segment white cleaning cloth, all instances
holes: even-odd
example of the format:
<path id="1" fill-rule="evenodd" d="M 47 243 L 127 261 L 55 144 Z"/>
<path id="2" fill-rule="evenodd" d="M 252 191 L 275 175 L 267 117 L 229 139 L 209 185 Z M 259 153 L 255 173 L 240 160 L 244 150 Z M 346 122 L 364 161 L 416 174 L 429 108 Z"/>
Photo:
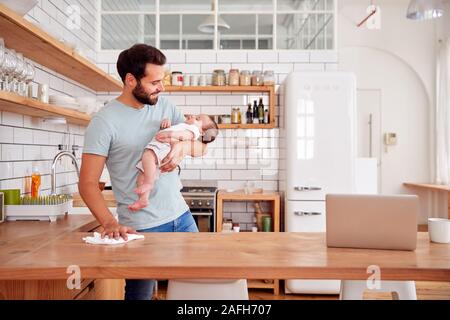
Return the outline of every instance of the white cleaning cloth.
<path id="1" fill-rule="evenodd" d="M 130 241 L 140 239 L 144 239 L 144 235 L 132 234 L 127 234 L 128 238 L 126 241 L 121 237 L 117 240 L 113 238 L 111 239 L 106 235 L 102 240 L 101 235 L 101 234 L 97 232 L 94 232 L 94 236 L 89 236 L 82 238 L 85 242 L 91 244 L 110 245 L 121 244 L 126 243 Z"/>

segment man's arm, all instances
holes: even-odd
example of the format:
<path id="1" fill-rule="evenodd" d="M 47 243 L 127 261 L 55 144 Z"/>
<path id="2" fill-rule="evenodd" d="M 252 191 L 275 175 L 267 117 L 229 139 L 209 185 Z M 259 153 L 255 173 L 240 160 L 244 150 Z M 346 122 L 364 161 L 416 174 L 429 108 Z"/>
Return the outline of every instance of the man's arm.
<path id="1" fill-rule="evenodd" d="M 206 154 L 207 150 L 207 145 L 197 140 L 191 141 L 186 141 L 176 142 L 171 145 L 171 150 L 167 156 L 162 160 L 162 165 L 160 169 L 162 173 L 166 172 L 170 172 L 174 170 L 177 166 L 182 161 L 185 156 L 200 157 Z"/>
<path id="2" fill-rule="evenodd" d="M 127 241 L 127 233 L 136 233 L 135 229 L 119 225 L 117 221 L 107 207 L 98 184 L 106 161 L 106 157 L 93 154 L 83 154 L 82 159 L 82 163 L 80 173 L 80 177 L 78 186 L 81 197 L 95 217 L 103 227 L 102 238 L 107 235 L 111 238 L 119 239 L 121 236 Z"/>

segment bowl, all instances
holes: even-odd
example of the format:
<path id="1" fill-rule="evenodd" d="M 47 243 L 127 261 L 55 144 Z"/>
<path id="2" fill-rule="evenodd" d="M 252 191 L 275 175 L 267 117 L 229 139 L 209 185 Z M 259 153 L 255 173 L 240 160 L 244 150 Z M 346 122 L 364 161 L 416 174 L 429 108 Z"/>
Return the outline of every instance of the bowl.
<path id="1" fill-rule="evenodd" d="M 428 221 L 428 230 L 431 242 L 442 243 L 450 243 L 450 220 L 448 219 L 436 218 L 429 218 Z"/>

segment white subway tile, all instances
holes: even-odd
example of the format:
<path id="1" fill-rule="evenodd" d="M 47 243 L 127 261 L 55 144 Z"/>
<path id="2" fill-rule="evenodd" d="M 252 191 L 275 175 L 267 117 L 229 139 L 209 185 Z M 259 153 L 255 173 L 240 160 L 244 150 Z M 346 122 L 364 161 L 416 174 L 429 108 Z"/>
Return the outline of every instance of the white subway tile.
<path id="1" fill-rule="evenodd" d="M 23 115 L 18 114 L 4 111 L 3 113 L 2 111 L 2 124 L 7 125 L 23 127 Z"/>
<path id="2" fill-rule="evenodd" d="M 215 105 L 216 103 L 216 96 L 196 95 L 198 96 L 186 96 L 186 105 Z"/>
<path id="3" fill-rule="evenodd" d="M 196 180 L 200 179 L 200 170 L 182 170 L 181 173 L 180 178 L 183 179 Z"/>
<path id="4" fill-rule="evenodd" d="M 241 169 L 245 169 L 247 168 L 247 164 L 245 159 L 220 159 L 216 161 L 217 169 L 221 170 L 228 169 L 236 169 L 234 170 Z"/>
<path id="5" fill-rule="evenodd" d="M 24 160 L 38 160 L 42 159 L 41 152 L 41 147 L 37 146 L 24 146 L 24 154 L 23 156 Z"/>
<path id="6" fill-rule="evenodd" d="M 278 61 L 278 53 L 275 51 L 252 50 L 251 50 L 247 53 L 248 58 L 248 62 L 263 63 L 277 63 Z"/>
<path id="7" fill-rule="evenodd" d="M 326 63 L 324 62 L 331 63 L 337 63 L 338 61 L 338 55 L 337 51 L 331 50 L 321 50 L 319 51 L 311 51 L 310 61 L 313 62 L 321 62 Z"/>
<path id="8" fill-rule="evenodd" d="M 323 63 L 295 63 L 294 66 L 294 71 L 324 71 L 325 67 Z"/>
<path id="9" fill-rule="evenodd" d="M 246 203 L 244 202 L 231 202 L 227 201 L 223 203 L 223 210 L 229 212 L 246 212 Z"/>
<path id="10" fill-rule="evenodd" d="M 252 223 L 254 215 L 250 213 L 244 212 L 246 213 L 240 212 L 232 212 L 232 218 L 233 222 L 244 223 Z"/>
<path id="11" fill-rule="evenodd" d="M 187 51 L 186 52 L 186 62 L 189 63 L 215 63 L 216 61 L 216 53 L 215 51 L 207 50 L 189 50 Z"/>
<path id="12" fill-rule="evenodd" d="M 54 157 L 58 152 L 59 151 L 57 147 L 55 146 L 43 146 L 42 145 L 40 153 L 41 152 L 42 159 L 53 159 Z M 67 161 L 70 161 L 71 160 L 68 158 L 66 158 L 70 160 Z"/>
<path id="13" fill-rule="evenodd" d="M 14 177 L 13 170 L 13 162 L 0 162 L 0 179 L 7 179 L 12 178 Z"/>
<path id="14" fill-rule="evenodd" d="M 285 74 L 289 73 L 293 71 L 293 64 L 291 63 L 279 63 L 277 64 L 263 64 L 263 69 L 266 70 L 272 70 L 277 74 L 281 74 L 279 73 Z"/>
<path id="15" fill-rule="evenodd" d="M 98 63 L 97 66 L 103 71 L 107 73 L 109 73 L 109 64 L 105 63 Z"/>
<path id="16" fill-rule="evenodd" d="M 293 51 L 289 50 L 287 51 L 279 51 L 278 54 L 278 58 L 280 63 L 284 63 L 288 62 L 293 63 L 310 62 L 310 55 L 309 51 Z"/>
<path id="17" fill-rule="evenodd" d="M 23 160 L 23 146 L 21 145 L 3 145 L 2 148 L 2 161 L 8 161 Z"/>
<path id="18" fill-rule="evenodd" d="M 200 114 L 201 112 L 201 107 L 197 106 L 179 106 L 180 110 L 185 114 Z"/>
<path id="19" fill-rule="evenodd" d="M 255 181 L 255 186 L 261 188 L 262 188 L 265 190 L 273 191 L 277 191 L 278 189 L 278 181 Z"/>
<path id="20" fill-rule="evenodd" d="M 231 171 L 229 170 L 202 170 L 201 173 L 201 179 L 204 180 L 222 180 L 231 179 Z"/>
<path id="21" fill-rule="evenodd" d="M 230 114 L 231 112 L 231 106 L 202 106 L 201 109 L 201 113 L 211 115 L 215 115 Z"/>
<path id="22" fill-rule="evenodd" d="M 263 158 L 266 159 L 276 159 L 280 158 L 280 154 L 278 149 L 263 149 Z"/>
<path id="23" fill-rule="evenodd" d="M 246 185 L 246 181 L 237 181 L 227 180 L 225 181 L 218 181 L 218 187 L 219 189 L 230 190 L 240 190 L 244 189 L 245 185 Z"/>
<path id="24" fill-rule="evenodd" d="M 14 177 L 23 177 L 27 176 L 31 174 L 32 167 L 32 163 L 30 162 L 13 162 Z"/>
<path id="25" fill-rule="evenodd" d="M 97 62 L 100 63 L 116 63 L 118 58 L 118 56 L 120 53 L 119 49 L 118 51 L 114 51 L 108 52 L 107 51 L 103 52 L 98 52 L 97 55 Z"/>
<path id="26" fill-rule="evenodd" d="M 241 179 L 248 180 L 257 180 L 261 179 L 261 171 L 259 170 L 232 170 L 232 180 L 243 180 Z"/>
<path id="27" fill-rule="evenodd" d="M 36 144 L 49 144 L 49 132 L 40 130 L 33 130 L 33 143 Z"/>
<path id="28" fill-rule="evenodd" d="M 278 174 L 278 170 L 262 170 L 262 179 L 264 180 L 277 181 L 279 179 Z"/>
<path id="29" fill-rule="evenodd" d="M 186 158 L 183 162 L 186 169 L 204 169 L 202 170 L 209 169 L 215 169 L 216 167 L 217 166 L 213 163 L 208 162 L 210 161 L 205 161 L 204 159 L 200 158 Z"/>
<path id="30" fill-rule="evenodd" d="M 177 106 L 186 104 L 185 103 L 185 96 L 171 95 L 165 95 L 169 101 L 177 105 Z"/>
<path id="31" fill-rule="evenodd" d="M 263 69 L 263 65 L 260 63 L 232 63 L 232 68 L 235 68 L 240 70 L 240 71 L 244 70 L 248 70 L 251 72 L 254 70 L 262 71 Z"/>
<path id="32" fill-rule="evenodd" d="M 244 50 L 240 50 L 238 51 L 218 51 L 217 54 L 217 62 L 222 63 L 220 62 L 239 63 L 246 63 L 247 61 L 247 54 Z"/>
<path id="33" fill-rule="evenodd" d="M 217 64 L 201 64 L 200 71 L 203 74 L 212 74 L 214 70 L 219 69 L 223 69 L 227 74 L 231 68 L 231 63 L 225 64 L 227 63 L 219 63 L 221 64 L 215 63 Z"/>
<path id="34" fill-rule="evenodd" d="M 217 96 L 217 104 L 220 105 L 227 105 L 242 106 L 246 106 L 248 102 L 247 96 L 245 95 L 220 95 L 222 96 Z"/>
<path id="35" fill-rule="evenodd" d="M 179 71 L 183 72 L 184 75 L 189 74 L 196 74 L 200 73 L 200 66 L 199 64 L 195 64 L 189 63 L 191 64 L 171 64 L 171 70 L 174 71 Z"/>
<path id="36" fill-rule="evenodd" d="M 12 143 L 13 141 L 13 128 L 4 126 L 0 126 L 0 143 Z"/>
<path id="37" fill-rule="evenodd" d="M 18 189 L 23 190 L 23 183 L 22 179 L 9 179 L 11 180 L 6 180 L 2 181 L 1 186 L 2 189 Z"/>
<path id="38" fill-rule="evenodd" d="M 186 56 L 185 51 L 177 50 L 164 50 L 164 52 L 163 52 L 167 59 L 167 63 L 171 64 L 176 63 L 185 63 L 186 61 Z"/>
<path id="39" fill-rule="evenodd" d="M 15 128 L 14 129 L 14 143 L 21 144 L 29 144 L 33 143 L 33 136 L 32 131 L 31 129 Z"/>

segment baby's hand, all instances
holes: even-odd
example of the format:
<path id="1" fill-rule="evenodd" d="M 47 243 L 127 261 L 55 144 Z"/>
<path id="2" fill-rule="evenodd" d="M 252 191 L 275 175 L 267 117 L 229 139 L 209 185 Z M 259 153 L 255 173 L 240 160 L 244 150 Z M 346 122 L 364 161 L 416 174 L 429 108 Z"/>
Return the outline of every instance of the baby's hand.
<path id="1" fill-rule="evenodd" d="M 171 121 L 168 119 L 163 119 L 160 126 L 160 129 L 165 129 L 170 127 L 171 125 Z"/>

